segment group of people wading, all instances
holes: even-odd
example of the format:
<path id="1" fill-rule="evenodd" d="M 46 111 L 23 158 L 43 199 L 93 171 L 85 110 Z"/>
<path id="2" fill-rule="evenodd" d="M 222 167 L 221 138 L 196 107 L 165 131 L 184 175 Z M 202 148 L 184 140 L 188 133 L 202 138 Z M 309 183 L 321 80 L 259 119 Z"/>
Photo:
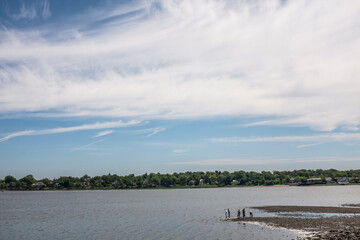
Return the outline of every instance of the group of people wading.
<path id="1" fill-rule="evenodd" d="M 231 218 L 231 214 L 229 209 L 224 209 L 225 215 L 225 219 Z M 241 216 L 241 212 L 239 208 L 237 211 L 237 218 L 240 218 Z M 246 214 L 245 208 L 243 208 L 242 213 L 242 217 L 245 218 Z M 253 217 L 253 213 L 251 212 L 249 213 L 250 217 Z"/>

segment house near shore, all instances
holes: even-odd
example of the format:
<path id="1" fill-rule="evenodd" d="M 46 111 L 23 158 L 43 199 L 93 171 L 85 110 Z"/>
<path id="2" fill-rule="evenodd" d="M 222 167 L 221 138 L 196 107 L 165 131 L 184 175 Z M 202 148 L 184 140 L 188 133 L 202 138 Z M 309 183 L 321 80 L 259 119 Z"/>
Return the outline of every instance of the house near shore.
<path id="1" fill-rule="evenodd" d="M 301 182 L 295 182 L 295 179 L 294 178 L 290 178 L 290 180 L 288 184 L 288 185 L 293 186 L 297 186 L 301 185 Z"/>
<path id="2" fill-rule="evenodd" d="M 83 184 L 81 185 L 86 187 L 90 186 L 90 182 L 89 181 L 85 181 L 82 183 Z"/>
<path id="3" fill-rule="evenodd" d="M 349 184 L 349 182 L 347 178 L 348 177 L 345 177 L 337 179 L 337 183 L 340 185 L 344 185 Z"/>
<path id="4" fill-rule="evenodd" d="M 47 186 L 41 181 L 37 181 L 37 182 L 32 184 L 33 187 L 38 187 Z"/>
<path id="5" fill-rule="evenodd" d="M 333 179 L 332 177 L 327 177 L 325 178 L 326 184 L 336 184 L 336 183 Z"/>
<path id="6" fill-rule="evenodd" d="M 360 183 L 360 181 L 359 177 L 349 177 L 348 180 L 349 182 Z"/>
<path id="7" fill-rule="evenodd" d="M 188 185 L 195 185 L 195 180 L 190 180 L 188 183 Z"/>
<path id="8" fill-rule="evenodd" d="M 199 180 L 199 185 L 202 186 L 204 185 L 204 180 L 202 179 Z"/>
<path id="9" fill-rule="evenodd" d="M 308 180 L 307 178 L 306 184 L 310 184 L 308 185 L 315 184 L 322 184 L 323 183 L 323 179 L 321 178 L 309 178 Z"/>

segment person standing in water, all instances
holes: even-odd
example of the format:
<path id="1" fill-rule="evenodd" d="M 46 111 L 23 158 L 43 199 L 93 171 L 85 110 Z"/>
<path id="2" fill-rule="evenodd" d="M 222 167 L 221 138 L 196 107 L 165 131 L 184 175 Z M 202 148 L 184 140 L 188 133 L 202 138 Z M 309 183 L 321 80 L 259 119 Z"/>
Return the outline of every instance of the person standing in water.
<path id="1" fill-rule="evenodd" d="M 244 207 L 242 211 L 243 215 L 243 218 L 245 218 L 245 209 Z"/>
<path id="2" fill-rule="evenodd" d="M 237 211 L 237 218 L 240 218 L 241 212 L 239 208 Z"/>
<path id="3" fill-rule="evenodd" d="M 227 209 L 228 214 L 228 218 L 230 218 L 230 211 L 231 210 Z"/>
<path id="4" fill-rule="evenodd" d="M 228 210 L 224 209 L 225 215 L 225 219 L 227 219 L 227 211 Z"/>

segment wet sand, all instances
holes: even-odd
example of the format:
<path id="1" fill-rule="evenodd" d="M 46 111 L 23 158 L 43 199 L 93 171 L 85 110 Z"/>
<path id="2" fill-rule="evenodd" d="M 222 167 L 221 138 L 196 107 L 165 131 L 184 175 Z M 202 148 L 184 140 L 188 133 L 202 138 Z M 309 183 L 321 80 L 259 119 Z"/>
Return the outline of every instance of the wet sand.
<path id="1" fill-rule="evenodd" d="M 313 233 L 307 237 L 301 239 L 343 239 L 360 240 L 360 215 L 340 216 L 311 218 L 301 217 L 302 218 L 296 217 L 257 217 L 235 218 L 227 220 L 229 221 L 262 223 L 269 226 L 278 227 L 282 227 L 288 229 L 300 230 L 309 232 Z M 330 207 L 304 206 L 265 206 L 263 207 L 254 207 L 252 208 L 268 212 L 276 212 L 280 213 L 285 212 L 293 212 L 330 213 L 344 213 L 349 214 L 353 213 L 360 214 L 360 208 Z"/>
<path id="2" fill-rule="evenodd" d="M 251 208 L 256 209 L 268 212 L 301 212 L 320 213 L 342 213 L 347 214 L 356 213 L 360 214 L 360 208 L 331 207 L 327 206 L 264 206 L 260 207 L 253 207 Z M 346 205 L 349 206 L 351 205 Z"/>
<path id="3" fill-rule="evenodd" d="M 360 207 L 360 204 L 344 204 L 341 206 L 352 207 Z"/>

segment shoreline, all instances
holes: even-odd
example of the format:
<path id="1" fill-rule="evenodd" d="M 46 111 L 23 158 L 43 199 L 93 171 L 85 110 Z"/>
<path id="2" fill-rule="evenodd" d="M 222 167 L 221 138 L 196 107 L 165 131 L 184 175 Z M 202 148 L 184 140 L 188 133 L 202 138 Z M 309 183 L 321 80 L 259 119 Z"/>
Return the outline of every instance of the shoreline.
<path id="1" fill-rule="evenodd" d="M 312 231 L 307 231 L 300 229 L 294 229 L 278 226 L 272 225 L 259 221 L 249 221 L 243 220 L 245 221 L 240 221 L 243 222 L 245 224 L 251 224 L 255 225 L 272 229 L 277 229 L 285 231 L 290 231 L 295 233 L 298 235 L 298 239 L 306 239 L 307 237 L 311 237 L 315 236 L 316 232 Z"/>
<path id="2" fill-rule="evenodd" d="M 335 207 L 313 206 L 264 206 L 262 207 L 250 207 L 253 209 L 257 209 L 266 212 L 279 213 L 295 213 L 295 215 L 291 217 L 284 216 L 264 217 L 257 217 L 235 218 L 227 219 L 224 221 L 235 222 L 239 222 L 264 225 L 265 226 L 277 228 L 283 228 L 289 230 L 300 231 L 299 234 L 301 234 L 300 239 L 349 239 L 351 240 L 360 239 L 360 207 Z M 355 214 L 352 216 L 340 216 L 322 217 L 324 216 L 316 217 L 300 217 L 301 213 L 305 212 L 318 214 L 320 213 Z M 352 205 L 359 206 L 360 204 L 350 204 Z"/>
<path id="3" fill-rule="evenodd" d="M 195 186 L 191 187 L 187 186 L 181 187 L 168 187 L 146 188 L 98 188 L 90 189 L 92 188 L 80 189 L 13 189 L 15 190 L 8 189 L 4 189 L 0 190 L 0 192 L 4 192 L 25 191 L 82 191 L 103 190 L 107 191 L 110 190 L 161 190 L 182 189 L 205 189 L 226 188 L 274 188 L 295 187 L 319 187 L 324 186 L 329 187 L 340 186 L 344 187 L 349 186 L 360 186 L 360 183 L 353 183 L 345 185 L 335 184 L 323 184 L 305 185 L 301 185 L 297 186 L 284 184 L 282 186 L 281 184 L 277 185 L 267 185 L 245 186 L 240 185 L 236 186 L 216 186 L 212 185 L 208 186 Z"/>

